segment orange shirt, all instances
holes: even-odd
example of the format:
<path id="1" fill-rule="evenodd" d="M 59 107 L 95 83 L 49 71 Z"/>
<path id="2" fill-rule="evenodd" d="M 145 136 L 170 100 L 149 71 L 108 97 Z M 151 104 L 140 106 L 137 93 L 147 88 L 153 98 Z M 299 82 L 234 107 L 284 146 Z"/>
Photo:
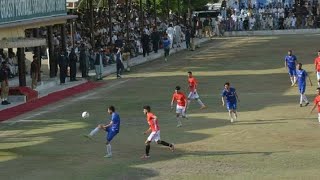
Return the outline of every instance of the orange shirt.
<path id="1" fill-rule="evenodd" d="M 314 104 L 316 104 L 318 108 L 318 112 L 320 113 L 320 95 L 317 95 L 314 100 Z"/>
<path id="2" fill-rule="evenodd" d="M 174 93 L 172 99 L 172 101 L 177 101 L 177 105 L 182 106 L 184 106 L 182 107 L 186 106 L 187 99 L 184 93 L 180 92 L 176 93 Z"/>
<path id="3" fill-rule="evenodd" d="M 318 73 L 319 71 L 320 73 L 320 57 L 316 57 L 318 58 L 315 58 L 314 65 L 315 63 L 315 67 Z"/>
<path id="4" fill-rule="evenodd" d="M 159 124 L 158 126 L 158 121 L 156 117 L 153 113 L 149 112 L 148 114 L 147 112 L 147 121 L 153 133 L 154 132 L 159 131 L 160 129 Z"/>
<path id="5" fill-rule="evenodd" d="M 197 84 L 197 82 L 195 78 L 194 77 L 190 77 L 188 78 L 189 88 L 190 92 L 194 92 L 196 88 Z"/>

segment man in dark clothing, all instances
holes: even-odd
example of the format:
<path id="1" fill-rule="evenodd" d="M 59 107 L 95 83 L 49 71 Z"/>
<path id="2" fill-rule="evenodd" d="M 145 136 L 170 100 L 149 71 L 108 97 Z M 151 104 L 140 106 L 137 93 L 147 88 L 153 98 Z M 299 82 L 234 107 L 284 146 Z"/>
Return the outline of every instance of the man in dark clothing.
<path id="1" fill-rule="evenodd" d="M 151 35 L 151 40 L 153 45 L 153 49 L 155 53 L 157 53 L 159 48 L 160 36 L 159 32 L 157 31 L 156 26 L 153 30 L 153 31 Z"/>
<path id="2" fill-rule="evenodd" d="M 38 58 L 35 54 L 33 57 L 33 62 L 32 60 L 30 71 L 30 75 L 32 80 L 32 84 L 31 85 L 32 89 L 36 89 L 37 86 L 38 76 L 39 71 Z"/>
<path id="3" fill-rule="evenodd" d="M 121 78 L 122 73 L 124 69 L 124 67 L 122 59 L 122 50 L 123 49 L 119 48 L 117 53 L 116 56 L 116 64 L 117 74 L 117 78 Z"/>
<path id="4" fill-rule="evenodd" d="M 145 34 L 147 33 L 145 31 L 142 36 L 141 40 L 143 51 L 143 57 L 145 57 L 146 53 L 149 57 L 149 35 Z"/>
<path id="5" fill-rule="evenodd" d="M 77 69 L 76 66 L 77 60 L 77 56 L 75 52 L 74 48 L 72 48 L 71 53 L 69 55 L 69 61 L 70 65 L 69 63 L 70 69 L 70 81 L 77 81 L 76 78 Z"/>
<path id="6" fill-rule="evenodd" d="M 88 72 L 87 74 L 88 69 L 87 65 L 86 61 L 87 63 L 87 57 L 88 59 L 86 52 L 86 50 L 84 44 L 82 44 L 80 48 L 80 66 L 82 74 L 82 78 L 88 77 L 87 76 Z"/>
<path id="7" fill-rule="evenodd" d="M 7 63 L 8 62 L 4 61 L 3 60 L 2 65 L 0 69 L 0 73 L 1 89 L 1 97 L 2 103 L 0 104 L 5 105 L 11 104 L 10 103 L 9 101 L 8 103 L 7 97 L 8 99 L 9 90 L 9 86 L 8 81 L 10 73 L 10 70 L 8 66 L 7 67 Z"/>
<path id="8" fill-rule="evenodd" d="M 186 30 L 185 38 L 186 42 L 186 47 L 188 50 L 192 47 L 190 46 L 191 34 L 189 26 Z"/>
<path id="9" fill-rule="evenodd" d="M 61 85 L 65 84 L 65 81 L 67 74 L 68 58 L 66 53 L 65 50 L 62 50 L 61 52 L 58 60 L 60 72 L 60 83 Z"/>

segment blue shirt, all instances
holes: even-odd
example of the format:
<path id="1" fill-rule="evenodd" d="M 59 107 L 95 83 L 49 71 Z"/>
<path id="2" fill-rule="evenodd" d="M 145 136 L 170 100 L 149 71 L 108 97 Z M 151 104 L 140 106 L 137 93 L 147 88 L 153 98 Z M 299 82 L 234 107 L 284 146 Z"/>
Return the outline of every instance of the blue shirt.
<path id="1" fill-rule="evenodd" d="M 225 88 L 222 92 L 222 97 L 226 97 L 227 104 L 228 103 L 236 103 L 237 100 L 235 95 L 236 93 L 236 92 L 235 88 L 230 87 L 228 92 Z"/>
<path id="2" fill-rule="evenodd" d="M 112 132 L 113 131 L 115 131 L 119 132 L 120 126 L 120 117 L 118 113 L 114 112 L 112 114 L 111 120 L 113 123 L 111 127 Z"/>
<path id="3" fill-rule="evenodd" d="M 306 71 L 302 69 L 300 70 L 295 71 L 297 72 L 297 81 L 299 86 L 302 86 L 306 84 L 306 78 L 308 75 Z"/>
<path id="4" fill-rule="evenodd" d="M 169 47 L 171 43 L 169 39 L 164 39 L 163 42 L 164 48 L 169 48 Z"/>
<path id="5" fill-rule="evenodd" d="M 290 55 L 292 56 L 287 55 L 285 58 L 285 60 L 287 64 L 288 68 L 292 69 L 296 69 L 296 63 L 297 59 L 295 55 Z"/>

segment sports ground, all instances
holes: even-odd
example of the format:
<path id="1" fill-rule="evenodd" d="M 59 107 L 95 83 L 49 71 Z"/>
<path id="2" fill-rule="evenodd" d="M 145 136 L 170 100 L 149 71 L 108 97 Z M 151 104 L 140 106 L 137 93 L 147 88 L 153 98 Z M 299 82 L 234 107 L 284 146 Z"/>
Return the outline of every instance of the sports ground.
<path id="1" fill-rule="evenodd" d="M 203 45 L 195 52 L 184 51 L 170 57 L 167 63 L 161 59 L 132 68 L 132 72 L 119 79 L 108 77 L 104 79 L 105 84 L 101 87 L 86 93 L 72 97 L 23 115 L 12 120 L 1 123 L 0 128 L 0 179 L 7 180 L 15 179 L 32 180 L 56 180 L 135 179 L 289 179 L 318 179 L 320 175 L 319 167 L 320 157 L 320 126 L 317 120 L 317 113 L 310 114 L 311 106 L 299 108 L 299 97 L 297 87 L 290 87 L 290 81 L 284 66 L 284 57 L 289 49 L 298 57 L 298 61 L 303 63 L 313 82 L 316 86 L 316 77 L 313 66 L 313 61 L 317 54 L 319 35 L 300 35 L 298 36 L 279 36 L 232 38 L 215 39 Z M 192 71 L 199 83 L 198 93 L 208 108 L 201 111 L 197 102 L 193 102 L 188 110 L 189 120 L 184 121 L 182 128 L 177 128 L 174 111 L 170 111 L 170 101 L 176 85 L 180 85 L 183 91 L 187 90 L 187 71 Z M 100 133 L 92 140 L 82 137 L 99 123 L 108 122 L 110 116 L 105 112 L 108 105 L 114 105 L 121 116 L 121 130 L 112 142 L 113 157 L 109 159 L 103 158 L 105 154 L 104 133 Z M 161 138 L 166 141 L 175 143 L 177 149 L 173 154 L 168 149 L 155 144 L 151 145 L 151 158 L 141 161 L 140 156 L 144 154 L 144 142 L 147 136 L 142 133 L 148 128 L 142 106 L 146 104 L 150 105 L 154 113 L 158 116 L 161 130 Z M 231 125 L 226 109 L 222 107 L 220 94 L 226 81 L 236 88 L 240 99 L 238 106 L 239 120 Z M 315 86 L 308 85 L 306 93 L 311 102 L 315 96 Z M 82 111 L 89 111 L 91 116 L 88 120 L 80 117 Z"/>

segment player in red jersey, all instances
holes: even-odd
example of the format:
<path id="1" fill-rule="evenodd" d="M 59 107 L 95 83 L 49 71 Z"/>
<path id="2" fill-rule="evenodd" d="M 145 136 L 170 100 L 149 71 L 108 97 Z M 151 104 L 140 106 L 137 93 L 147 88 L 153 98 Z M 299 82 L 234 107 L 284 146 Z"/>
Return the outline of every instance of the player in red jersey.
<path id="1" fill-rule="evenodd" d="M 320 125 L 320 87 L 318 87 L 317 90 L 317 95 L 314 100 L 314 105 L 311 111 L 311 114 L 315 108 L 318 107 L 318 120 Z"/>
<path id="2" fill-rule="evenodd" d="M 158 124 L 158 120 L 156 116 L 151 112 L 151 107 L 149 106 L 144 106 L 143 109 L 144 115 L 145 113 L 147 117 L 147 121 L 149 125 L 149 129 L 144 132 L 144 134 L 151 133 L 145 142 L 146 147 L 145 150 L 145 155 L 144 155 L 140 158 L 145 159 L 146 159 L 150 157 L 149 154 L 150 148 L 150 144 L 153 140 L 154 141 L 158 144 L 161 144 L 165 146 L 168 146 L 173 153 L 174 149 L 174 144 L 165 142 L 160 139 L 160 128 Z"/>
<path id="3" fill-rule="evenodd" d="M 316 57 L 314 61 L 315 69 L 317 76 L 318 86 L 320 86 L 320 49 L 318 52 L 318 56 L 317 59 Z"/>
<path id="4" fill-rule="evenodd" d="M 175 92 L 172 97 L 171 105 L 171 109 L 173 109 L 173 105 L 175 101 L 177 102 L 176 109 L 176 116 L 178 124 L 177 127 L 181 127 L 182 125 L 181 120 L 179 119 L 181 115 L 182 118 L 186 118 L 186 117 L 187 99 L 184 93 L 180 91 L 180 86 L 176 86 L 175 91 Z"/>
<path id="5" fill-rule="evenodd" d="M 199 97 L 198 93 L 197 92 L 197 81 L 193 76 L 191 71 L 189 71 L 188 74 L 188 80 L 189 88 L 190 92 L 188 96 L 188 104 L 190 104 L 191 100 L 195 99 L 200 105 L 202 110 L 203 109 L 207 107 L 203 104 L 203 103 Z"/>

